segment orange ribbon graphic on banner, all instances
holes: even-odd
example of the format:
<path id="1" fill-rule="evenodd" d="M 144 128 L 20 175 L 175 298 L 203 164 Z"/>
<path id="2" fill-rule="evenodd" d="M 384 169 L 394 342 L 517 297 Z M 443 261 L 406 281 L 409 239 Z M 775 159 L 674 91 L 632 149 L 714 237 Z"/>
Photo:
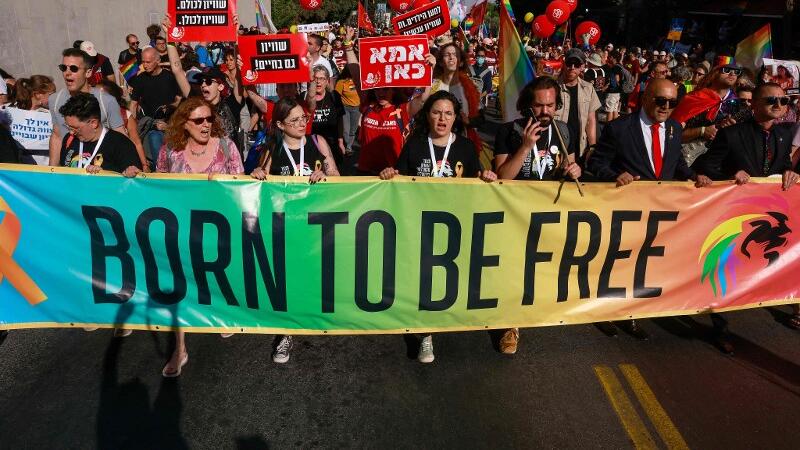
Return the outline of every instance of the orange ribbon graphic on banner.
<path id="1" fill-rule="evenodd" d="M 12 255 L 18 243 L 21 231 L 21 223 L 5 201 L 0 196 L 0 213 L 2 213 L 2 219 L 0 222 L 0 284 L 5 278 L 32 306 L 40 303 L 47 299 L 46 295 L 12 258 Z"/>

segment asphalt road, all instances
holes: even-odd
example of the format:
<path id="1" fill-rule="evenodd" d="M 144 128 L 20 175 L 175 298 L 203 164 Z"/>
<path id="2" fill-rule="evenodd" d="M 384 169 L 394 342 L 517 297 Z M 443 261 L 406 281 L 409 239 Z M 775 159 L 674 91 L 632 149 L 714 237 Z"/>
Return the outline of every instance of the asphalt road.
<path id="1" fill-rule="evenodd" d="M 112 338 L 110 330 L 13 330 L 0 346 L 0 447 L 8 449 L 43 448 L 107 449 L 425 448 L 632 448 L 636 447 L 720 449 L 794 449 L 800 436 L 800 334 L 780 324 L 790 309 L 783 307 L 729 313 L 736 352 L 733 357 L 721 354 L 705 339 L 710 322 L 707 317 L 642 321 L 652 338 L 642 342 L 624 334 L 612 339 L 591 325 L 525 329 L 517 356 L 498 354 L 488 332 L 476 332 L 435 335 L 436 362 L 428 365 L 417 363 L 414 337 L 402 336 L 333 336 L 297 337 L 292 359 L 285 366 L 271 363 L 272 336 L 239 335 L 224 340 L 218 335 L 188 335 L 190 361 L 180 379 L 166 380 L 159 375 L 172 341 L 167 333 L 136 332 L 128 338 Z M 636 395 L 649 389 L 651 397 Z"/>

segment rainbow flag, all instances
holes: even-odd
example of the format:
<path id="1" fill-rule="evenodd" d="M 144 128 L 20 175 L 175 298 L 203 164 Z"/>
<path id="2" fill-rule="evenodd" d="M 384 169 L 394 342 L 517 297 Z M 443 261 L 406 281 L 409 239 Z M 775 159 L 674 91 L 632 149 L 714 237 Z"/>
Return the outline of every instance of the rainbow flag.
<path id="1" fill-rule="evenodd" d="M 519 93 L 523 87 L 535 77 L 534 68 L 524 49 L 513 20 L 514 16 L 509 0 L 502 0 L 503 7 L 498 8 L 500 22 L 498 61 L 500 83 L 499 88 L 500 107 L 504 120 L 509 121 L 519 118 L 520 115 L 516 108 L 516 104 Z"/>
<path id="2" fill-rule="evenodd" d="M 139 65 L 137 60 L 138 59 L 134 58 L 119 67 L 120 74 L 121 73 L 126 81 L 126 82 L 130 82 L 131 79 L 138 74 L 139 70 Z"/>
<path id="3" fill-rule="evenodd" d="M 763 64 L 763 58 L 772 58 L 771 27 L 769 23 L 738 43 L 735 55 L 736 62 L 740 65 L 755 71 L 759 69 Z"/>

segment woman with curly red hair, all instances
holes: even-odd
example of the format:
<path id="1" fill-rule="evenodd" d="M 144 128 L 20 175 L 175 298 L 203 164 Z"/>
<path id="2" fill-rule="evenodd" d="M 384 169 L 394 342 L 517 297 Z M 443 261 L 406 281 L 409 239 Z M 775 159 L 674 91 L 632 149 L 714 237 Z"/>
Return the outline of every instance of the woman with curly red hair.
<path id="1" fill-rule="evenodd" d="M 242 160 L 236 146 L 224 133 L 218 117 L 213 112 L 212 105 L 200 97 L 190 97 L 182 102 L 170 118 L 165 135 L 165 142 L 159 150 L 156 167 L 158 173 L 209 174 L 209 180 L 215 174 L 240 174 L 244 172 Z M 184 332 L 177 329 L 175 333 L 176 341 L 175 350 L 161 372 L 164 377 L 178 377 L 188 361 L 188 353 L 186 349 Z M 134 177 L 141 171 L 129 169 L 124 175 Z"/>

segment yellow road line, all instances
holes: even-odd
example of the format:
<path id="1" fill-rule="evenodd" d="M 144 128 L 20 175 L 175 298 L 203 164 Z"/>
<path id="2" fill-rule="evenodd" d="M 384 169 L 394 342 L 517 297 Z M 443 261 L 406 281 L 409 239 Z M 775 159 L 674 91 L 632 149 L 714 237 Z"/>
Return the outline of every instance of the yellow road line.
<path id="1" fill-rule="evenodd" d="M 637 367 L 631 364 L 619 364 L 620 369 L 662 440 L 667 446 L 667 448 L 672 449 L 688 450 L 688 445 L 663 408 L 639 371 Z"/>
<path id="2" fill-rule="evenodd" d="M 657 449 L 656 444 L 641 418 L 636 411 L 631 401 L 625 392 L 619 379 L 614 373 L 612 369 L 606 366 L 595 366 L 594 369 L 597 376 L 600 381 L 611 404 L 620 420 L 625 430 L 633 442 L 636 449 Z"/>

